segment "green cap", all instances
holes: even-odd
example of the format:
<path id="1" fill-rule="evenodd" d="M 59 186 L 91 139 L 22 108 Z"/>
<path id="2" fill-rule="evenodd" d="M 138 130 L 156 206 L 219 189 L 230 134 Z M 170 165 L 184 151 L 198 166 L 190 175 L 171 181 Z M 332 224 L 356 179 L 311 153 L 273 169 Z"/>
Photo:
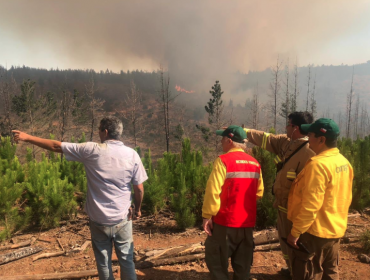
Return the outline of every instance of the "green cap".
<path id="1" fill-rule="evenodd" d="M 222 130 L 218 130 L 217 129 L 216 134 L 220 136 L 225 136 L 229 138 L 233 141 L 239 143 L 244 143 L 244 141 L 243 140 L 247 138 L 247 135 L 243 128 L 239 126 L 233 125 L 232 125 L 227 128 L 228 129 Z"/>
<path id="2" fill-rule="evenodd" d="M 307 134 L 310 132 L 315 133 L 316 136 L 323 136 L 327 138 L 328 139 L 334 140 L 338 138 L 340 131 L 338 125 L 331 119 L 324 118 L 320 118 L 313 123 L 311 124 L 302 124 L 301 127 L 302 132 L 307 133 Z"/>

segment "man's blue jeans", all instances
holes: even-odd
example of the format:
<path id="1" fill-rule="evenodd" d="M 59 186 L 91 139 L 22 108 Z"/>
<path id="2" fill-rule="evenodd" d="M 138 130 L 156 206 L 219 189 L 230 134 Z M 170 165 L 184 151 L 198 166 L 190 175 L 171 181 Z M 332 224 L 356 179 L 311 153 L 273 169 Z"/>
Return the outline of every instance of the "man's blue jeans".
<path id="1" fill-rule="evenodd" d="M 121 275 L 121 279 L 130 280 L 136 280 L 137 278 L 135 271 L 135 268 L 133 260 L 133 249 L 132 226 L 132 220 L 128 221 L 126 219 L 118 224 L 110 226 L 99 224 L 90 220 L 90 227 L 92 244 L 93 248 L 100 280 L 114 280 L 112 269 L 112 264 L 111 260 L 112 254 L 112 242 L 113 242 L 120 266 Z"/>

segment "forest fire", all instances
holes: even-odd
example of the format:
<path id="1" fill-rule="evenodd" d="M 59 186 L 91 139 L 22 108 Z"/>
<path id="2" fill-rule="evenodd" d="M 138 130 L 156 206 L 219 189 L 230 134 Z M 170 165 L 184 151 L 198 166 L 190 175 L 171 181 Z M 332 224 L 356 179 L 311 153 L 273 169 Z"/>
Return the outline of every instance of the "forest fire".
<path id="1" fill-rule="evenodd" d="M 175 88 L 178 92 L 191 93 L 196 93 L 194 92 L 196 91 L 192 90 L 189 91 L 185 89 L 180 87 L 181 86 L 176 85 Z"/>

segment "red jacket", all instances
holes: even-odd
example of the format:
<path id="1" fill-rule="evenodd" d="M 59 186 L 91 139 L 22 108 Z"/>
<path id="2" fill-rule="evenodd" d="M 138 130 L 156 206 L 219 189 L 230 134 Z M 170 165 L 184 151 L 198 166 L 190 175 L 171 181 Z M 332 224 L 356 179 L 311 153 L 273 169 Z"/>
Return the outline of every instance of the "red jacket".
<path id="1" fill-rule="evenodd" d="M 226 167 L 226 179 L 222 187 L 222 191 L 220 195 L 221 205 L 217 215 L 213 217 L 213 221 L 218 224 L 229 227 L 254 227 L 256 219 L 256 197 L 258 186 L 258 181 L 261 169 L 259 164 L 256 159 L 243 152 L 232 152 L 220 156 L 220 158 Z"/>

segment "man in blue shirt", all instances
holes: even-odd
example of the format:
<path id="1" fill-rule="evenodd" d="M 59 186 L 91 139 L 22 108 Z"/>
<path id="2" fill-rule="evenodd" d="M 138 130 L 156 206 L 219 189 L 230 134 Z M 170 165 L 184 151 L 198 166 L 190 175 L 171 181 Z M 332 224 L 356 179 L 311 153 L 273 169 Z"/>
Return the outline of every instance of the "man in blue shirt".
<path id="1" fill-rule="evenodd" d="M 131 183 L 134 189 L 135 215 L 141 217 L 141 205 L 144 192 L 143 183 L 148 178 L 139 155 L 132 149 L 126 146 L 119 140 L 123 129 L 122 122 L 116 117 L 106 117 L 101 120 L 99 130 L 100 143 L 89 142 L 80 144 L 63 142 L 36 137 L 17 130 L 13 130 L 15 142 L 24 141 L 54 152 L 63 153 L 67 160 L 80 162 L 84 163 L 87 179 L 87 194 L 85 210 L 90 219 L 90 227 L 92 243 L 100 279 L 109 280 L 113 279 L 111 259 L 113 241 L 121 269 L 121 279 L 137 280 L 133 259 L 132 222 L 129 211 L 131 203 Z"/>

